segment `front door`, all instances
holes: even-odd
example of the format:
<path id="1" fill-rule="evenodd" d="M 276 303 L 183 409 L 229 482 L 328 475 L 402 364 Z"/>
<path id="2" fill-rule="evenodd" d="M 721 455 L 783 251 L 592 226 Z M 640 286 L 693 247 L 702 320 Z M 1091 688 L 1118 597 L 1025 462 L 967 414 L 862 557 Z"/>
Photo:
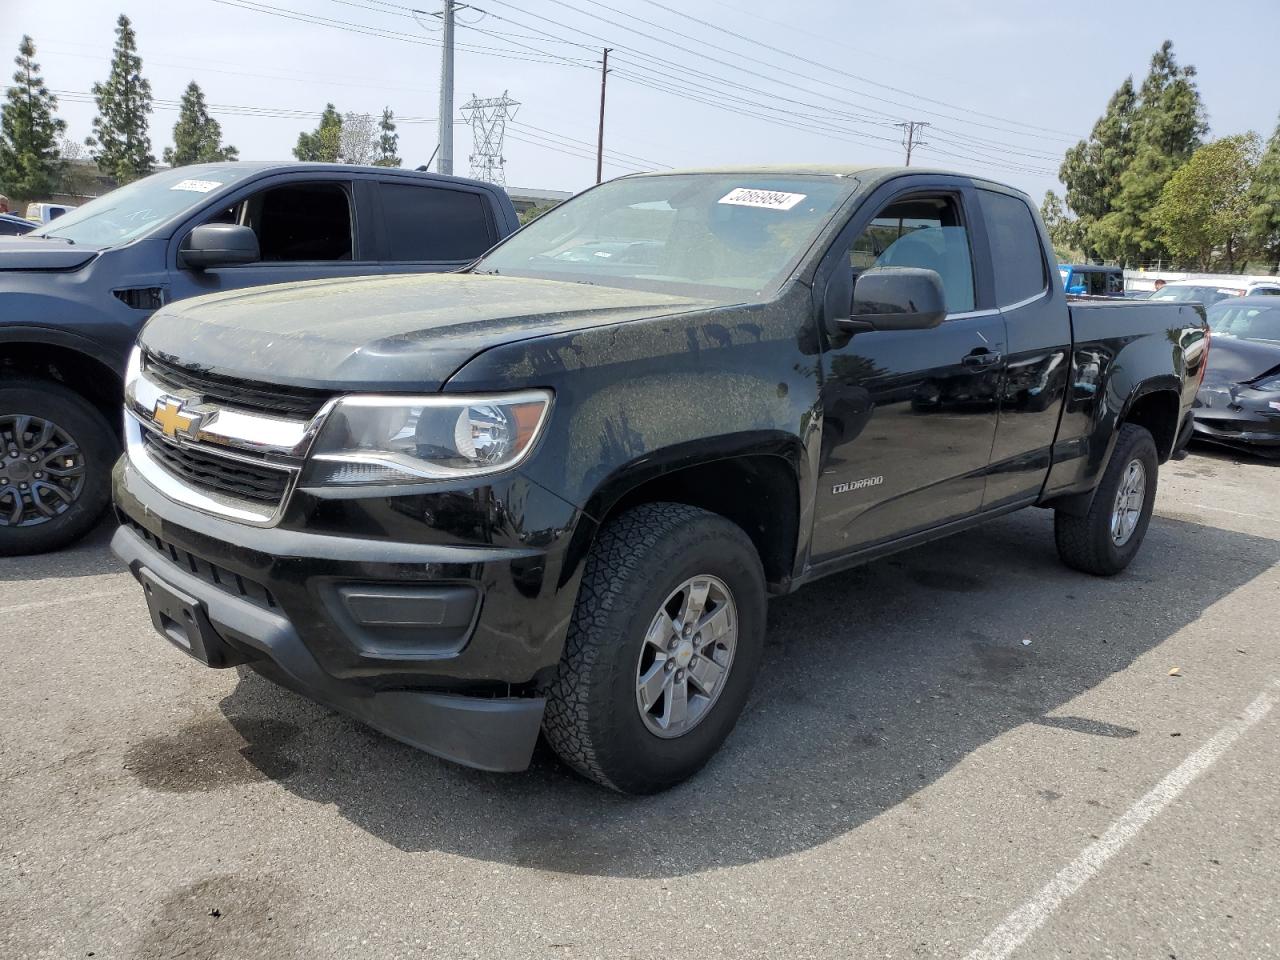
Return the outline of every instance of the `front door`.
<path id="1" fill-rule="evenodd" d="M 1005 344 L 1004 319 L 994 310 L 978 308 L 966 192 L 956 190 L 895 195 L 853 241 L 849 256 L 855 277 L 870 266 L 906 266 L 933 269 L 942 277 L 949 315 L 938 327 L 929 330 L 860 332 L 823 354 L 823 438 L 811 557 L 816 562 L 979 512 L 997 421 Z"/>
<path id="2" fill-rule="evenodd" d="M 258 238 L 261 257 L 258 262 L 199 270 L 177 268 L 173 284 L 174 300 L 202 294 L 291 281 L 364 275 L 380 272 L 371 243 L 357 231 L 355 192 L 358 180 L 321 178 L 290 181 L 267 186 L 243 197 L 203 219 L 201 223 L 236 223 L 251 227 Z"/>

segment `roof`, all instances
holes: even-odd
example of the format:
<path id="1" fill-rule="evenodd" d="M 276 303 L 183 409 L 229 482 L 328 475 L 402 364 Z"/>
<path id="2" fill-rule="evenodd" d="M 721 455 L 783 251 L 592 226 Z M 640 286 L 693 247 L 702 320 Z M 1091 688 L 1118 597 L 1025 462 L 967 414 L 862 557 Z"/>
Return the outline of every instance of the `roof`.
<path id="1" fill-rule="evenodd" d="M 734 165 L 715 167 L 689 168 L 640 173 L 629 176 L 657 176 L 681 174 L 732 174 L 755 175 L 793 175 L 847 177 L 863 175 L 873 172 L 878 174 L 896 172 L 898 168 L 868 165 L 783 164 L 785 165 Z"/>
<path id="2" fill-rule="evenodd" d="M 180 168 L 194 173 L 202 170 L 233 166 L 238 170 L 260 171 L 271 170 L 286 170 L 303 172 L 374 173 L 458 182 L 494 189 L 494 184 L 469 178 L 403 168 L 333 163 L 290 161 L 245 161 L 241 160 L 188 165 Z"/>

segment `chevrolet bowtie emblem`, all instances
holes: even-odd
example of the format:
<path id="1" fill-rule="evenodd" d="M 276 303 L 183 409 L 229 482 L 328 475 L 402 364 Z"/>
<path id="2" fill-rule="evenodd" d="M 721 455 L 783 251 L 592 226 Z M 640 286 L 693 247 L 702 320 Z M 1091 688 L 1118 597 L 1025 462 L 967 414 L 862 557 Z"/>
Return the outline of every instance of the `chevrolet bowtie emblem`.
<path id="1" fill-rule="evenodd" d="M 166 437 L 175 438 L 180 434 L 192 439 L 196 439 L 203 419 L 202 415 L 196 412 L 188 413 L 183 412 L 183 400 L 166 396 L 156 402 L 153 413 L 153 420 Z"/>

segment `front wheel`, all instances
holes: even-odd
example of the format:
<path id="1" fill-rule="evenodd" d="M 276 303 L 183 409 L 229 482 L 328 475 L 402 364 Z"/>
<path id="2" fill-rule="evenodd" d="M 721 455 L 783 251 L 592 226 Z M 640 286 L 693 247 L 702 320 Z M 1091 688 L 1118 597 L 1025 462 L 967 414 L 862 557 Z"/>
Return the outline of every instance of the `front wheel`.
<path id="1" fill-rule="evenodd" d="M 100 517 L 109 500 L 109 473 L 119 449 L 116 437 L 98 410 L 82 397 L 59 384 L 46 380 L 0 380 L 0 556 L 40 553 L 69 544 L 87 532 Z"/>
<path id="2" fill-rule="evenodd" d="M 1138 551 L 1146 533 L 1154 505 L 1157 483 L 1158 460 L 1154 440 L 1145 428 L 1132 424 L 1123 424 L 1110 461 L 1099 483 L 1089 510 L 1084 516 L 1077 516 L 1058 511 L 1055 515 L 1055 540 L 1060 557 L 1068 566 L 1091 574 L 1107 576 L 1116 574 L 1126 568 Z"/>
<path id="3" fill-rule="evenodd" d="M 625 793 L 655 793 L 691 776 L 711 758 L 735 725 L 753 683 L 762 652 L 766 601 L 763 572 L 754 545 L 738 526 L 715 514 L 682 504 L 656 503 L 630 509 L 605 525 L 589 553 L 561 664 L 545 691 L 544 735 L 560 757 L 575 770 L 603 785 Z"/>

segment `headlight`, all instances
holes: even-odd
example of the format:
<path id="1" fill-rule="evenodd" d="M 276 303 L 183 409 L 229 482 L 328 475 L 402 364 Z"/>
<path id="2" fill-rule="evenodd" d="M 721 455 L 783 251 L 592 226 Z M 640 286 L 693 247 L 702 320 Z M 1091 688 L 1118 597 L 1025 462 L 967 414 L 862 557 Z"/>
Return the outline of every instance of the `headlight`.
<path id="1" fill-rule="evenodd" d="M 531 449 L 545 421 L 551 402 L 551 394 L 540 389 L 502 395 L 406 397 L 352 396 L 340 398 L 328 414 L 313 446 L 300 483 L 309 485 L 397 484 L 471 477 L 499 472 L 517 465 Z"/>

